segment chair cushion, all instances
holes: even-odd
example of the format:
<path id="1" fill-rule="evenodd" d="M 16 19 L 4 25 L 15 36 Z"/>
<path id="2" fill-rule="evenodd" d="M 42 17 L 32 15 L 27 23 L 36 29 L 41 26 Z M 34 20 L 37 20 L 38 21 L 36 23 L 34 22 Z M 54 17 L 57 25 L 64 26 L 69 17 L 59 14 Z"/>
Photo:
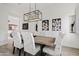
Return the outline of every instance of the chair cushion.
<path id="1" fill-rule="evenodd" d="M 49 46 L 44 47 L 43 51 L 48 54 L 54 56 L 60 56 L 61 53 L 60 48 L 56 48 L 56 44 L 55 47 L 47 47 Z"/>
<path id="2" fill-rule="evenodd" d="M 54 55 L 55 53 L 55 49 L 56 48 L 47 46 L 43 48 L 43 51 L 48 54 L 50 55 Z"/>
<path id="3" fill-rule="evenodd" d="M 31 54 L 34 55 L 38 52 L 40 51 L 40 45 L 35 45 L 35 49 L 34 50 L 29 52 L 27 51 L 25 51 Z"/>
<path id="4" fill-rule="evenodd" d="M 19 43 L 13 45 L 15 46 L 15 47 L 20 49 L 24 47 L 23 44 L 17 44 Z"/>

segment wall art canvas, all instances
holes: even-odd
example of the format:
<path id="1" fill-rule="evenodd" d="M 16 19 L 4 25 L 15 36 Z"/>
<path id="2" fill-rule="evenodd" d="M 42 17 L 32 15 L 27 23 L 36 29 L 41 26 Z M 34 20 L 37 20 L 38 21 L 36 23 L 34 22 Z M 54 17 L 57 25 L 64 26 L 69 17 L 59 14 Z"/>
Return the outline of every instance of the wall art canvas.
<path id="1" fill-rule="evenodd" d="M 42 31 L 49 31 L 49 20 L 43 20 L 42 23 Z"/>
<path id="2" fill-rule="evenodd" d="M 61 31 L 61 18 L 55 18 L 57 19 L 52 19 L 52 31 Z"/>
<path id="3" fill-rule="evenodd" d="M 23 23 L 22 28 L 24 30 L 28 30 L 28 23 Z"/>
<path id="4" fill-rule="evenodd" d="M 38 24 L 36 24 L 36 26 L 35 30 L 38 31 Z"/>

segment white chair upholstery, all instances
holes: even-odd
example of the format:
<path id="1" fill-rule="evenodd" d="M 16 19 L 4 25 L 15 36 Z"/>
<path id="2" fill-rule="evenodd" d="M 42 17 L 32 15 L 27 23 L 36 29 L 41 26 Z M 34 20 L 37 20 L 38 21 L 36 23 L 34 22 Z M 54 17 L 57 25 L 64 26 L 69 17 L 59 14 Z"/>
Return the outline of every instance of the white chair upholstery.
<path id="1" fill-rule="evenodd" d="M 15 49 L 16 47 L 19 51 L 19 57 L 21 55 L 21 51 L 23 47 L 21 36 L 19 31 L 14 31 L 12 32 L 13 40 L 13 44 L 14 42 L 13 47 L 13 55 L 15 51 Z"/>
<path id="2" fill-rule="evenodd" d="M 40 50 L 40 46 L 35 46 L 35 43 L 34 38 L 32 33 L 28 32 L 22 32 L 22 34 L 24 42 L 24 51 L 29 53 L 30 54 L 34 55 Z"/>
<path id="3" fill-rule="evenodd" d="M 12 32 L 12 34 L 14 43 L 14 47 L 19 48 L 19 49 L 23 48 L 22 40 L 21 39 L 20 32 L 19 31 L 16 31 Z"/>
<path id="4" fill-rule="evenodd" d="M 44 47 L 43 51 L 48 54 L 51 55 L 56 56 L 60 56 L 62 52 L 62 41 L 64 34 L 63 36 L 60 32 L 58 38 L 58 39 L 55 40 L 55 45 L 57 45 L 53 48 L 54 47 L 47 47 L 49 46 Z"/>

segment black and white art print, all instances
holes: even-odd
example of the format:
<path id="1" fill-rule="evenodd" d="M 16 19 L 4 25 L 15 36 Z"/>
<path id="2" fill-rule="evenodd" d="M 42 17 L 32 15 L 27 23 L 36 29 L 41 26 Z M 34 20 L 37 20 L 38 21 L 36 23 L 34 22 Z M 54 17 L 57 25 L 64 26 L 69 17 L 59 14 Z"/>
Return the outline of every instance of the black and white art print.
<path id="1" fill-rule="evenodd" d="M 55 18 L 57 19 L 52 19 L 52 31 L 61 31 L 61 18 Z"/>
<path id="2" fill-rule="evenodd" d="M 43 20 L 42 23 L 42 31 L 49 31 L 49 20 Z"/>

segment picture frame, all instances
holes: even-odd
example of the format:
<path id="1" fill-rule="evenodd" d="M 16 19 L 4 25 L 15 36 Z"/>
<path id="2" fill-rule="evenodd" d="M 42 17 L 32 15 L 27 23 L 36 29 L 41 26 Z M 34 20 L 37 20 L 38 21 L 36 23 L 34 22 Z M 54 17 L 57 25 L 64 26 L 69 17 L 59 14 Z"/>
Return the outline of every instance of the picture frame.
<path id="1" fill-rule="evenodd" d="M 49 20 L 43 20 L 42 23 L 42 31 L 49 31 Z"/>
<path id="2" fill-rule="evenodd" d="M 23 31 L 24 30 L 28 30 L 29 24 L 27 23 L 23 23 L 22 26 Z"/>
<path id="3" fill-rule="evenodd" d="M 55 18 L 57 19 L 52 19 L 52 31 L 61 31 L 61 18 Z"/>
<path id="4" fill-rule="evenodd" d="M 35 30 L 38 31 L 38 24 L 36 24 L 35 27 L 36 27 Z"/>

